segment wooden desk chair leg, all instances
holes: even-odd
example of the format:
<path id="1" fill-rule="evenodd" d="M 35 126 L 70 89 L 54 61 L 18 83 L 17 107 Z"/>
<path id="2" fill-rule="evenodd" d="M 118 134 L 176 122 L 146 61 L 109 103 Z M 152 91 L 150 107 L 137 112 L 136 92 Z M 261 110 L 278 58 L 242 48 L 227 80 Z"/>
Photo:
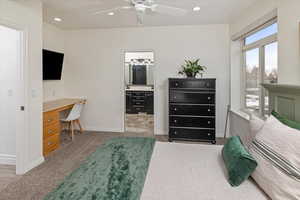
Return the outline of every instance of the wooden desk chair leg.
<path id="1" fill-rule="evenodd" d="M 73 121 L 70 122 L 71 126 L 71 132 L 72 142 L 74 139 L 74 126 Z"/>
<path id="2" fill-rule="evenodd" d="M 76 121 L 80 129 L 80 133 L 83 133 L 83 129 L 80 123 L 79 119 L 76 120 Z"/>

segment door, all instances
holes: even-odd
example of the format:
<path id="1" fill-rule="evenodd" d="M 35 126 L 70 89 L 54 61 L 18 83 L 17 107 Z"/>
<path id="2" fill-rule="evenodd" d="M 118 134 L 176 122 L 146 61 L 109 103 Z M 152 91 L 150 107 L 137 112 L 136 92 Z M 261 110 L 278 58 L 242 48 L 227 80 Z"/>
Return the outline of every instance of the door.
<path id="1" fill-rule="evenodd" d="M 24 92 L 23 65 L 22 34 L 20 31 L 3 26 L 0 25 L 0 88 L 0 97 L 1 101 L 0 106 L 0 124 L 1 128 L 0 141 L 0 157 L 5 154 L 8 159 L 4 160 L 2 164 L 16 165 L 18 171 L 17 159 L 18 151 L 23 151 L 24 149 L 17 150 L 17 148 L 22 148 L 22 144 L 17 145 L 18 137 L 24 135 L 25 129 L 25 119 L 23 110 L 24 100 Z"/>

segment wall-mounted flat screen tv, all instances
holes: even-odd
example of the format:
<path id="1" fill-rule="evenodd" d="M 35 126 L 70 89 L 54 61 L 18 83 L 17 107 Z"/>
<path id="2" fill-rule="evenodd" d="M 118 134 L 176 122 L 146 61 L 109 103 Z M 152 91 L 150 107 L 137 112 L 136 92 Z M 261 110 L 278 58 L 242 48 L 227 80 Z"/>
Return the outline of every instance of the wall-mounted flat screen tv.
<path id="1" fill-rule="evenodd" d="M 61 80 L 62 68 L 63 68 L 64 54 L 44 49 L 43 52 L 43 80 Z"/>

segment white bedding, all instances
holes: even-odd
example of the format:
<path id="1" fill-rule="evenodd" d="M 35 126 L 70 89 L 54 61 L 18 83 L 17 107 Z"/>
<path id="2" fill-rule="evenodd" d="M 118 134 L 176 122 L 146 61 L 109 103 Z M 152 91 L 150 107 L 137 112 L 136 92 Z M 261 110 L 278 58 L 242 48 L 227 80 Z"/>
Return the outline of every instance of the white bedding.
<path id="1" fill-rule="evenodd" d="M 265 195 L 254 183 L 249 180 L 245 182 L 240 186 L 236 188 L 231 187 L 227 181 L 224 166 L 221 155 L 222 146 L 209 145 L 191 144 L 165 143 L 156 142 L 150 164 L 141 200 L 264 200 L 268 199 Z"/>

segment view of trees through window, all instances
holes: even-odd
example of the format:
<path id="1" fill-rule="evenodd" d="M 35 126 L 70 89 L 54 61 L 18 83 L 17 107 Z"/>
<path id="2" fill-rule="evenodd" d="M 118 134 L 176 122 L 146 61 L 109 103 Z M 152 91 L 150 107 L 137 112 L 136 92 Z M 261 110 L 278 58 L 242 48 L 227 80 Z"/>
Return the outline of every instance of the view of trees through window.
<path id="1" fill-rule="evenodd" d="M 261 83 L 278 83 L 278 45 L 277 41 L 265 44 L 259 44 L 259 42 L 265 35 L 269 36 L 268 31 L 274 33 L 274 27 L 278 28 L 274 24 L 266 28 L 261 31 L 249 36 L 253 41 L 258 41 L 258 46 L 251 49 L 245 51 L 245 66 L 246 64 L 245 76 L 246 80 L 245 81 L 245 107 L 251 111 L 265 115 L 269 113 L 268 106 L 269 108 L 269 102 L 268 93 L 261 87 Z M 261 32 L 263 34 L 258 34 Z M 247 38 L 244 40 L 247 41 Z"/>

